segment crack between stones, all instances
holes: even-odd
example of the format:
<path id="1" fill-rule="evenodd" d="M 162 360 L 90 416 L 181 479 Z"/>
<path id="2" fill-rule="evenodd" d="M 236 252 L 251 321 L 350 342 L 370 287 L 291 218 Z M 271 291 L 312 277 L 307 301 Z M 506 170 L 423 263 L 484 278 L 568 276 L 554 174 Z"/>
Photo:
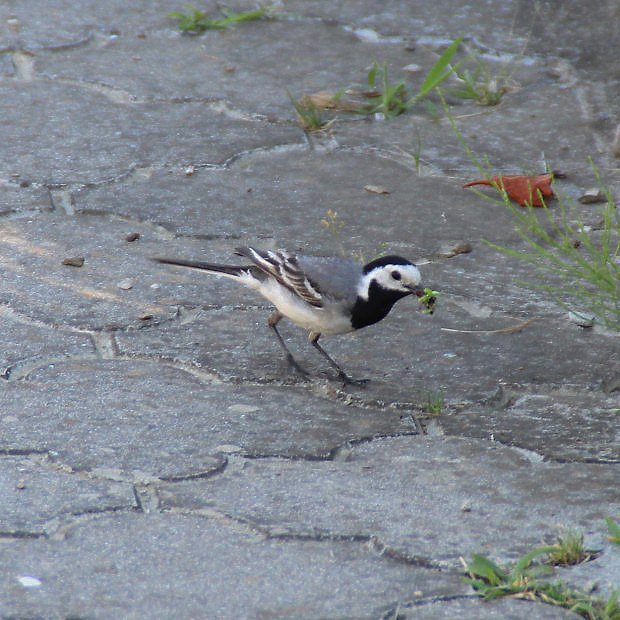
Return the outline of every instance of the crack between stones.
<path id="1" fill-rule="evenodd" d="M 45 449 L 29 448 L 0 448 L 0 457 L 5 456 L 9 457 L 22 456 L 49 456 L 49 451 Z"/>
<path id="2" fill-rule="evenodd" d="M 439 561 L 420 555 L 407 554 L 389 546 L 382 542 L 380 538 L 371 534 L 342 534 L 316 529 L 311 532 L 292 532 L 284 526 L 272 525 L 261 525 L 250 519 L 242 517 L 238 517 L 210 508 L 201 508 L 197 509 L 187 508 L 170 507 L 161 509 L 161 513 L 193 515 L 215 520 L 227 524 L 232 524 L 253 534 L 257 534 L 267 540 L 281 541 L 318 542 L 333 542 L 357 544 L 385 559 L 410 566 L 436 571 L 453 571 L 457 565 L 444 561 Z"/>
<path id="3" fill-rule="evenodd" d="M 159 476 L 159 480 L 163 482 L 170 483 L 182 482 L 200 479 L 208 479 L 222 474 L 228 468 L 228 457 L 223 453 L 219 453 L 221 458 L 220 462 L 212 468 L 205 471 L 181 475 Z"/>
<path id="4" fill-rule="evenodd" d="M 380 556 L 410 566 L 439 571 L 453 570 L 456 565 L 443 561 L 437 561 L 425 556 L 405 553 L 386 544 L 377 536 L 370 534 L 340 534 L 320 530 L 304 533 L 285 531 L 278 532 L 277 528 L 257 526 L 260 529 L 264 531 L 268 539 L 277 540 L 289 540 L 323 542 L 343 542 L 360 543 L 366 548 L 376 553 Z"/>
<path id="5" fill-rule="evenodd" d="M 103 96 L 114 104 L 129 106 L 154 104 L 175 105 L 200 104 L 232 120 L 254 123 L 262 123 L 274 125 L 286 125 L 297 126 L 292 119 L 281 119 L 263 114 L 245 111 L 234 106 L 226 99 L 217 97 L 167 96 L 140 96 L 118 87 L 100 82 L 92 82 L 87 80 L 62 77 L 52 77 L 48 75 L 34 76 L 34 61 L 29 65 L 24 62 L 20 64 L 30 68 L 30 72 L 26 74 L 29 79 L 21 81 L 39 81 L 66 85 L 79 88 Z M 22 55 L 31 55 L 27 52 L 22 52 Z"/>
<path id="6" fill-rule="evenodd" d="M 603 459 L 595 457 L 577 457 L 573 458 L 557 457 L 533 450 L 533 449 L 513 443 L 509 443 L 495 438 L 494 436 L 484 437 L 469 433 L 459 434 L 450 433 L 444 429 L 444 436 L 463 439 L 473 439 L 483 441 L 515 451 L 523 456 L 533 463 L 567 464 L 574 463 L 579 463 L 601 465 L 615 465 L 620 464 L 620 459 Z"/>
<path id="7" fill-rule="evenodd" d="M 441 595 L 426 597 L 423 596 L 419 598 L 395 603 L 395 604 L 387 609 L 379 618 L 379 620 L 406 620 L 407 616 L 399 614 L 402 611 L 406 611 L 410 608 L 415 607 L 419 607 L 441 603 L 450 602 L 458 600 L 467 600 L 480 601 L 480 597 L 475 594 L 455 594 L 453 595 Z"/>
<path id="8" fill-rule="evenodd" d="M 416 430 L 381 434 L 351 438 L 321 454 L 284 454 L 276 452 L 272 453 L 259 453 L 237 452 L 234 455 L 250 460 L 262 460 L 275 459 L 293 462 L 301 461 L 312 462 L 339 462 L 348 460 L 352 449 L 357 446 L 367 444 L 378 440 L 405 437 L 416 437 L 421 436 Z"/>
<path id="9" fill-rule="evenodd" d="M 28 381 L 30 374 L 46 366 L 51 366 L 64 363 L 71 361 L 90 361 L 100 359 L 96 354 L 67 354 L 54 356 L 40 357 L 36 356 L 15 362 L 4 368 L 0 373 L 0 378 L 9 381 Z"/>
<path id="10" fill-rule="evenodd" d="M 89 335 L 98 355 L 103 359 L 113 359 L 119 356 L 119 349 L 113 332 L 93 332 Z"/>
<path id="11" fill-rule="evenodd" d="M 16 530 L 7 530 L 5 531 L 0 531 L 0 542 L 25 540 L 44 539 L 48 538 L 48 534 L 42 531 Z"/>
<path id="12" fill-rule="evenodd" d="M 88 330 L 67 325 L 49 323 L 36 319 L 30 317 L 23 313 L 16 311 L 5 302 L 0 302 L 0 316 L 6 319 L 11 320 L 17 323 L 40 328 L 49 329 L 74 333 L 88 333 Z"/>
<path id="13" fill-rule="evenodd" d="M 149 484 L 133 484 L 132 488 L 138 511 L 147 514 L 154 512 L 159 510 L 159 499 L 156 488 Z"/>
<path id="14" fill-rule="evenodd" d="M 288 142 L 267 146 L 260 146 L 240 151 L 219 162 L 211 162 L 190 160 L 173 162 L 167 161 L 152 162 L 148 164 L 135 164 L 117 174 L 91 181 L 83 182 L 59 181 L 41 181 L 26 179 L 30 187 L 47 189 L 51 191 L 59 192 L 66 191 L 72 194 L 85 189 L 91 189 L 124 182 L 144 170 L 164 170 L 172 168 L 184 168 L 192 167 L 196 170 L 207 169 L 224 171 L 229 169 L 240 160 L 256 154 L 302 152 L 311 150 L 306 141 L 300 142 Z M 113 212 L 94 210 L 93 214 L 99 215 L 104 214 L 115 216 Z M 132 219 L 128 213 L 117 217 Z M 144 223 L 149 223 L 149 220 L 135 220 Z M 168 234 L 172 233 L 160 225 Z M 77 207 L 76 214 L 82 211 Z M 271 238 L 271 236 L 265 236 L 260 238 Z"/>
<path id="15" fill-rule="evenodd" d="M 111 515 L 125 513 L 129 514 L 139 512 L 138 505 L 131 507 L 122 506 L 88 510 L 74 513 L 66 513 L 53 518 L 46 522 L 45 526 L 47 539 L 55 540 L 63 540 L 67 537 L 68 532 L 82 524 Z"/>

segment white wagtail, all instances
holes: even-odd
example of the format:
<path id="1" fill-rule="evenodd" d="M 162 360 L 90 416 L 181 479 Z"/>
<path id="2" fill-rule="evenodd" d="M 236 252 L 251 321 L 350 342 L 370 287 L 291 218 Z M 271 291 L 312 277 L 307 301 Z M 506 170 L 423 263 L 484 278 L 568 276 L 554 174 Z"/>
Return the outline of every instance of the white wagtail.
<path id="1" fill-rule="evenodd" d="M 277 328 L 279 321 L 285 317 L 309 332 L 309 341 L 325 358 L 345 383 L 355 383 L 318 343 L 321 334 L 338 334 L 350 332 L 373 324 L 385 318 L 398 300 L 411 294 L 423 295 L 420 272 L 414 264 L 404 258 L 392 255 L 379 258 L 365 265 L 340 257 L 325 257 L 297 255 L 284 250 L 266 251 L 248 247 L 238 247 L 234 253 L 249 259 L 252 264 L 236 266 L 155 257 L 158 262 L 201 270 L 230 278 L 260 293 L 276 307 L 276 311 L 268 317 L 268 324 L 286 353 L 287 359 L 293 368 L 302 374 L 306 374 L 293 357 Z"/>

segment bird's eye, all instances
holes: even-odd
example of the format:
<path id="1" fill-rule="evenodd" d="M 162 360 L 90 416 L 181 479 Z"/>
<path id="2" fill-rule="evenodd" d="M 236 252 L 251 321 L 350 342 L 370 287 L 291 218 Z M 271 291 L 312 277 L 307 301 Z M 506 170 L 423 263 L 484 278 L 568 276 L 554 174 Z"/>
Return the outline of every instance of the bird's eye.
<path id="1" fill-rule="evenodd" d="M 401 279 L 401 273 L 398 271 L 393 271 L 391 272 L 391 276 L 394 280 L 398 280 L 397 281 Z"/>

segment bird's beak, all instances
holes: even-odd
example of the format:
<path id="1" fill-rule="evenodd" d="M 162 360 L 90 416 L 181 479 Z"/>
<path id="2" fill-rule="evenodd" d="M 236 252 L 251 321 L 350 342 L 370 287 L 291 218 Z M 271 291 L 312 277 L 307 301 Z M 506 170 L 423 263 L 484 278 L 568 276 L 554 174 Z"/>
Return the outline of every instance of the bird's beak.
<path id="1" fill-rule="evenodd" d="M 424 287 L 420 285 L 411 285 L 406 287 L 414 294 L 418 297 L 422 297 L 425 293 L 424 292 Z"/>

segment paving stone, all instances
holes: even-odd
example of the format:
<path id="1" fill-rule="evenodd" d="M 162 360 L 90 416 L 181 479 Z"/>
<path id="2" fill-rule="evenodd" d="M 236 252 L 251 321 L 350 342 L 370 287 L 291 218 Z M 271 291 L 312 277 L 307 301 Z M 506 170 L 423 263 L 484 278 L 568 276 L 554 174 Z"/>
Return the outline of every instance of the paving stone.
<path id="1" fill-rule="evenodd" d="M 591 549 L 598 553 L 592 560 L 573 566 L 558 568 L 558 577 L 575 589 L 581 591 L 585 590 L 590 592 L 598 598 L 610 598 L 618 586 L 618 575 L 620 575 L 620 548 L 618 544 L 610 542 L 607 537 L 607 529 L 604 525 L 595 535 L 584 540 L 586 549 Z"/>
<path id="2" fill-rule="evenodd" d="M 459 185 L 484 176 L 477 166 L 506 174 L 528 174 L 545 172 L 546 164 L 569 174 L 567 181 L 556 181 L 555 186 L 561 191 L 571 179 L 580 179 L 580 174 L 591 176 L 587 157 L 595 156 L 599 148 L 593 137 L 593 120 L 588 120 L 575 93 L 557 78 L 546 76 L 538 82 L 506 95 L 501 106 L 488 108 L 472 103 L 454 101 L 456 107 L 451 111 L 457 127 L 474 154 L 473 158 L 466 152 L 447 118 L 431 123 L 419 109 L 414 121 L 406 117 L 367 123 L 338 123 L 333 128 L 333 138 L 340 146 L 361 148 L 372 145 L 408 162 L 415 167 L 415 158 L 420 157 L 420 173 L 425 174 L 445 173 Z M 489 211 L 501 209 L 500 205 L 479 202 L 480 206 Z"/>
<path id="3" fill-rule="evenodd" d="M 325 3 L 320 0 L 291 0 L 287 5 L 288 10 L 307 16 L 338 20 L 357 27 L 375 29 L 383 36 L 398 35 L 407 37 L 422 45 L 435 45 L 447 39 L 465 35 L 465 42 L 486 60 L 503 59 L 511 67 L 525 55 L 536 56 L 550 55 L 566 58 L 585 71 L 590 79 L 606 79 L 619 74 L 618 64 L 613 58 L 605 69 L 596 60 L 607 55 L 607 42 L 614 40 L 614 23 L 618 16 L 616 4 L 611 0 L 589 7 L 576 3 L 569 3 L 558 6 L 548 0 L 534 7 L 526 2 L 508 4 L 495 0 L 482 3 L 466 2 L 456 7 L 448 0 L 415 6 L 397 1 L 383 1 L 379 10 L 374 0 L 352 3 Z M 565 36 L 568 30 L 575 34 L 569 45 Z M 581 26 L 586 20 L 591 27 L 586 31 Z M 484 31 L 477 29 L 484 23 Z"/>
<path id="4" fill-rule="evenodd" d="M 15 71 L 14 66 L 12 62 L 11 56 L 7 53 L 0 53 L 0 80 L 13 78 L 15 75 Z M 3 48 L 0 52 L 4 52 Z"/>
<path id="5" fill-rule="evenodd" d="M 395 601 L 412 599 L 416 591 L 431 597 L 465 590 L 457 573 L 431 570 L 384 558 L 355 541 L 269 540 L 234 525 L 194 516 L 172 515 L 115 515 L 79 525 L 72 529 L 66 541 L 24 541 L 0 548 L 0 559 L 6 568 L 0 577 L 0 612 L 4 617 L 18 613 L 30 616 L 56 617 L 60 615 L 136 618 L 152 617 L 275 618 L 377 618 L 382 609 L 393 606 Z M 26 588 L 19 585 L 18 576 L 36 577 L 41 586 Z"/>
<path id="6" fill-rule="evenodd" d="M 0 178 L 18 172 L 23 178 L 52 184 L 73 183 L 91 183 L 117 177 L 137 166 L 162 165 L 169 162 L 182 163 L 201 162 L 219 164 L 241 151 L 300 141 L 300 129 L 257 121 L 236 120 L 201 103 L 146 103 L 142 105 L 131 105 L 131 101 L 119 102 L 94 88 L 58 82 L 37 81 L 31 82 L 0 82 L 0 96 L 6 103 L 5 121 L 0 129 L 0 139 L 5 146 L 0 161 Z"/>
<path id="7" fill-rule="evenodd" d="M 133 510 L 136 506 L 133 490 L 129 485 L 112 482 L 83 479 L 62 471 L 54 471 L 47 462 L 38 462 L 36 457 L 18 456 L 0 456 L 0 489 L 3 499 L 0 508 L 0 537 L 34 537 L 50 531 L 50 520 L 70 520 L 79 515 L 100 513 L 117 510 Z M 2 427 L 9 423 L 7 415 L 3 415 L 0 421 Z"/>
<path id="8" fill-rule="evenodd" d="M 260 386 L 208 385 L 182 370 L 152 362 L 134 361 L 75 360 L 32 371 L 27 382 L 8 383 L 0 393 L 1 406 L 6 422 L 3 429 L 2 444 L 4 449 L 32 449 L 52 451 L 58 460 L 78 470 L 108 469 L 128 478 L 177 478 L 209 475 L 225 466 L 219 451 L 231 449 L 247 454 L 313 458 L 326 457 L 342 443 L 383 435 L 416 432 L 412 422 L 397 412 L 386 412 L 350 406 L 295 389 Z M 42 419 L 39 412 L 44 403 L 46 415 Z"/>
<path id="9" fill-rule="evenodd" d="M 196 510 L 206 508 L 248 521 L 269 531 L 301 536 L 376 537 L 390 552 L 428 562 L 446 561 L 456 566 L 459 557 L 482 552 L 502 561 L 515 557 L 540 544 L 541 540 L 555 541 L 561 526 L 583 529 L 586 533 L 602 529 L 605 515 L 617 513 L 620 507 L 616 484 L 620 466 L 576 463 L 545 463 L 529 459 L 516 450 L 473 439 L 419 436 L 381 439 L 352 448 L 345 460 L 313 463 L 275 460 L 253 460 L 231 465 L 223 475 L 208 481 L 197 481 L 165 486 L 160 490 L 161 506 Z M 613 582 L 620 578 L 616 573 L 606 575 Z"/>
<path id="10" fill-rule="evenodd" d="M 22 187 L 18 178 L 14 178 L 8 181 L 4 181 L 0 180 L 0 215 L 4 216 L 16 213 L 25 212 L 52 211 L 52 206 L 48 190 L 42 187 L 34 187 L 30 186 Z"/>
<path id="11" fill-rule="evenodd" d="M 608 462 L 620 462 L 620 447 L 618 421 L 620 402 L 618 391 L 607 395 L 599 388 L 585 389 L 581 387 L 552 387 L 541 385 L 536 389 L 532 386 L 527 389 L 509 386 L 499 389 L 493 404 L 484 408 L 463 411 L 458 414 L 442 416 L 440 423 L 446 433 L 461 436 L 465 435 L 484 438 L 491 437 L 500 442 L 528 449 L 550 458 L 571 461 L 578 460 Z"/>
<path id="12" fill-rule="evenodd" d="M 290 10 L 306 16 L 319 17 L 326 19 L 338 20 L 358 28 L 375 28 L 382 36 L 399 35 L 408 37 L 414 40 L 421 39 L 427 44 L 437 44 L 441 41 L 476 32 L 474 25 L 485 23 L 484 33 L 479 33 L 479 39 L 469 36 L 467 40 L 474 38 L 474 47 L 480 39 L 501 49 L 512 49 L 527 45 L 527 39 L 520 30 L 523 20 L 531 28 L 531 11 L 522 2 L 515 5 L 507 5 L 499 1 L 491 1 L 480 4 L 473 2 L 466 2 L 456 7 L 448 1 L 441 1 L 414 7 L 407 3 L 389 0 L 382 2 L 380 7 L 371 0 L 354 3 L 327 4 L 317 0 L 292 0 L 286 4 Z M 507 38 L 506 27 L 509 22 L 513 29 Z"/>
<path id="13" fill-rule="evenodd" d="M 524 300 L 516 317 L 508 314 L 520 304 L 513 292 L 502 299 L 496 283 L 486 285 L 480 293 L 492 288 L 500 308 L 486 305 L 489 300 L 482 294 L 467 301 L 456 295 L 443 297 L 434 316 L 422 315 L 415 300 L 407 299 L 400 302 L 385 321 L 356 333 L 324 339 L 322 344 L 352 376 L 372 379 L 363 392 L 353 391 L 359 398 L 390 403 L 407 402 L 424 406 L 430 393 L 443 393 L 448 401 L 454 403 L 486 402 L 495 396 L 501 384 L 530 382 L 543 385 L 570 382 L 600 391 L 601 382 L 612 375 L 619 362 L 615 338 L 576 327 L 557 314 L 540 316 L 540 311 L 549 312 L 543 307 L 533 307 L 526 314 Z M 293 378 L 277 342 L 265 324 L 271 310 L 268 305 L 256 307 L 249 305 L 263 300 L 230 282 L 189 270 L 171 269 L 159 274 L 161 300 L 175 305 L 194 304 L 177 319 L 160 326 L 156 329 L 117 333 L 119 350 L 126 355 L 153 355 L 197 363 L 226 380 L 262 381 Z M 307 342 L 304 332 L 283 320 L 281 331 L 294 354 L 307 370 L 319 377 L 333 377 L 333 373 Z M 428 284 L 441 290 L 451 290 L 450 282 L 468 292 L 466 281 L 476 276 L 472 273 L 459 282 L 459 275 L 469 270 L 466 265 L 452 275 L 445 288 L 439 277 Z M 533 318 L 538 319 L 514 333 L 492 333 L 497 330 L 516 327 Z M 562 359 L 562 363 L 549 365 L 549 358 Z M 214 301 L 224 305 L 219 308 L 209 307 Z M 206 307 L 201 311 L 194 306 L 202 303 Z M 530 293 L 521 292 L 526 301 Z"/>
<path id="14" fill-rule="evenodd" d="M 168 99 L 182 97 L 223 100 L 243 112 L 293 120 L 296 114 L 286 90 L 296 98 L 319 91 L 337 91 L 356 85 L 365 86 L 369 69 L 376 58 L 387 63 L 395 70 L 413 62 L 425 65 L 429 70 L 435 60 L 422 49 L 416 53 L 407 51 L 401 41 L 376 43 L 366 42 L 337 25 L 303 20 L 263 20 L 222 31 L 209 31 L 198 37 L 188 37 L 174 32 L 175 26 L 170 19 L 167 31 L 156 32 L 139 38 L 132 34 L 116 37 L 103 46 L 94 42 L 86 48 L 68 49 L 60 53 L 40 53 L 36 62 L 41 74 L 55 78 L 99 82 L 139 97 L 151 97 Z M 149 71 L 144 67 L 156 68 L 156 77 Z"/>
<path id="15" fill-rule="evenodd" d="M 4 257 L 2 281 L 0 285 L 0 298 L 13 312 L 50 325 L 87 329 L 113 329 L 129 325 L 140 327 L 148 324 L 141 316 L 166 314 L 167 308 L 156 303 L 150 275 L 153 264 L 144 254 L 149 251 L 143 242 L 129 244 L 125 239 L 133 224 L 97 216 L 65 217 L 58 214 L 41 214 L 40 217 L 5 220 L 0 241 L 0 251 Z M 84 256 L 84 266 L 80 268 L 63 265 L 63 259 L 76 256 Z M 135 283 L 131 290 L 125 291 L 118 287 L 118 282 L 128 277 Z M 157 230 L 142 225 L 146 240 L 160 237 Z M 151 248 L 151 256 L 157 253 Z"/>
<path id="16" fill-rule="evenodd" d="M 406 604 L 399 607 L 398 612 L 405 618 L 414 618 L 424 620 L 432 620 L 462 618 L 474 618 L 488 620 L 521 620 L 526 617 L 541 620 L 575 620 L 579 617 L 575 613 L 546 604 L 514 599 L 499 599 L 489 602 L 464 597 L 451 600 L 419 604 Z"/>
<path id="17" fill-rule="evenodd" d="M 151 2 L 137 4 L 127 3 L 120 0 L 111 0 L 104 5 L 96 0 L 84 0 L 80 5 L 79 10 L 68 10 L 64 0 L 51 0 L 45 4 L 45 10 L 41 10 L 38 0 L 19 1 L 21 2 L 5 2 L 0 8 L 0 38 L 15 47 L 37 51 L 47 48 L 60 49 L 73 46 L 81 46 L 93 39 L 100 42 L 109 37 L 114 37 L 127 30 L 148 32 L 152 28 L 161 28 L 168 25 L 166 14 L 172 10 L 169 0 L 155 0 Z"/>
<path id="18" fill-rule="evenodd" d="M 620 54 L 615 53 L 618 3 L 484 1 L 411 3 L 395 0 L 334 3 L 290 0 L 274 7 L 286 15 L 197 36 L 182 35 L 168 15 L 183 3 L 83 0 L 78 11 L 63 0 L 10 0 L 0 5 L 0 96 L 4 104 L 0 135 L 0 375 L 0 527 L 0 616 L 10 618 L 127 617 L 306 618 L 570 618 L 569 611 L 518 600 L 480 601 L 460 578 L 459 556 L 481 551 L 503 562 L 557 535 L 559 526 L 577 528 L 601 555 L 586 564 L 555 571 L 569 586 L 606 596 L 620 581 L 617 547 L 607 540 L 603 516 L 618 516 L 618 335 L 597 325 L 587 330 L 572 324 L 557 305 L 521 284 L 537 277 L 531 266 L 486 246 L 485 239 L 524 253 L 511 212 L 461 187 L 480 175 L 434 97 L 389 122 L 336 112 L 337 121 L 321 134 L 305 134 L 299 126 L 289 97 L 365 84 L 372 62 L 387 63 L 389 78 L 416 90 L 439 55 L 456 36 L 465 35 L 458 55 L 474 54 L 491 76 L 508 75 L 513 87 L 496 107 L 482 106 L 445 91 L 457 126 L 476 156 L 504 174 L 560 169 L 569 175 L 553 182 L 579 220 L 597 229 L 602 207 L 575 202 L 597 183 L 588 155 L 615 195 L 620 182 L 612 147 L 620 113 Z M 165 255 L 228 263 L 237 244 L 327 253 L 342 249 L 321 223 L 329 208 L 339 213 L 343 249 L 372 257 L 381 248 L 420 261 L 425 283 L 442 292 L 434 316 L 422 316 L 415 300 L 403 300 L 381 324 L 342 338 L 324 339 L 325 348 L 354 376 L 372 379 L 367 388 L 342 388 L 299 330 L 283 322 L 283 335 L 314 380 L 292 376 L 264 320 L 271 310 L 264 300 L 228 281 L 153 263 L 151 257 Z M 471 253 L 440 258 L 437 250 L 456 241 L 471 244 Z M 445 398 L 440 415 L 428 412 L 428 400 Z M 211 15 L 221 10 L 213 0 L 199 6 Z M 390 194 L 368 193 L 366 185 L 384 185 Z M 248 10 L 246 0 L 229 0 L 232 10 Z"/>
<path id="19" fill-rule="evenodd" d="M 226 169 L 199 169 L 189 176 L 180 168 L 159 170 L 122 183 L 83 189 L 76 193 L 76 209 L 90 211 L 104 211 L 140 219 L 149 219 L 178 234 L 211 238 L 255 236 L 273 238 L 279 247 L 307 246 L 314 252 L 340 252 L 338 238 L 321 223 L 330 209 L 338 213 L 338 235 L 347 252 L 357 251 L 369 259 L 386 246 L 388 250 L 403 253 L 415 258 L 432 254 L 443 241 L 464 238 L 471 242 L 490 235 L 488 221 L 491 213 L 497 224 L 493 229 L 493 240 L 516 239 L 510 213 L 504 208 L 487 204 L 461 188 L 461 183 L 441 178 L 418 177 L 409 168 L 372 154 L 345 152 L 315 152 L 293 148 L 250 154 L 235 161 Z M 387 187 L 390 195 L 376 195 L 363 189 L 370 183 Z"/>
<path id="20" fill-rule="evenodd" d="M 43 325 L 35 324 L 28 324 L 28 319 L 14 315 L 4 306 L 0 306 L 0 316 L 2 316 L 2 348 L 0 352 L 0 367 L 5 378 L 18 374 L 24 369 L 43 364 L 48 361 L 77 356 L 94 355 L 93 343 L 88 335 L 55 330 Z M 21 320 L 26 322 L 17 322 Z"/>

